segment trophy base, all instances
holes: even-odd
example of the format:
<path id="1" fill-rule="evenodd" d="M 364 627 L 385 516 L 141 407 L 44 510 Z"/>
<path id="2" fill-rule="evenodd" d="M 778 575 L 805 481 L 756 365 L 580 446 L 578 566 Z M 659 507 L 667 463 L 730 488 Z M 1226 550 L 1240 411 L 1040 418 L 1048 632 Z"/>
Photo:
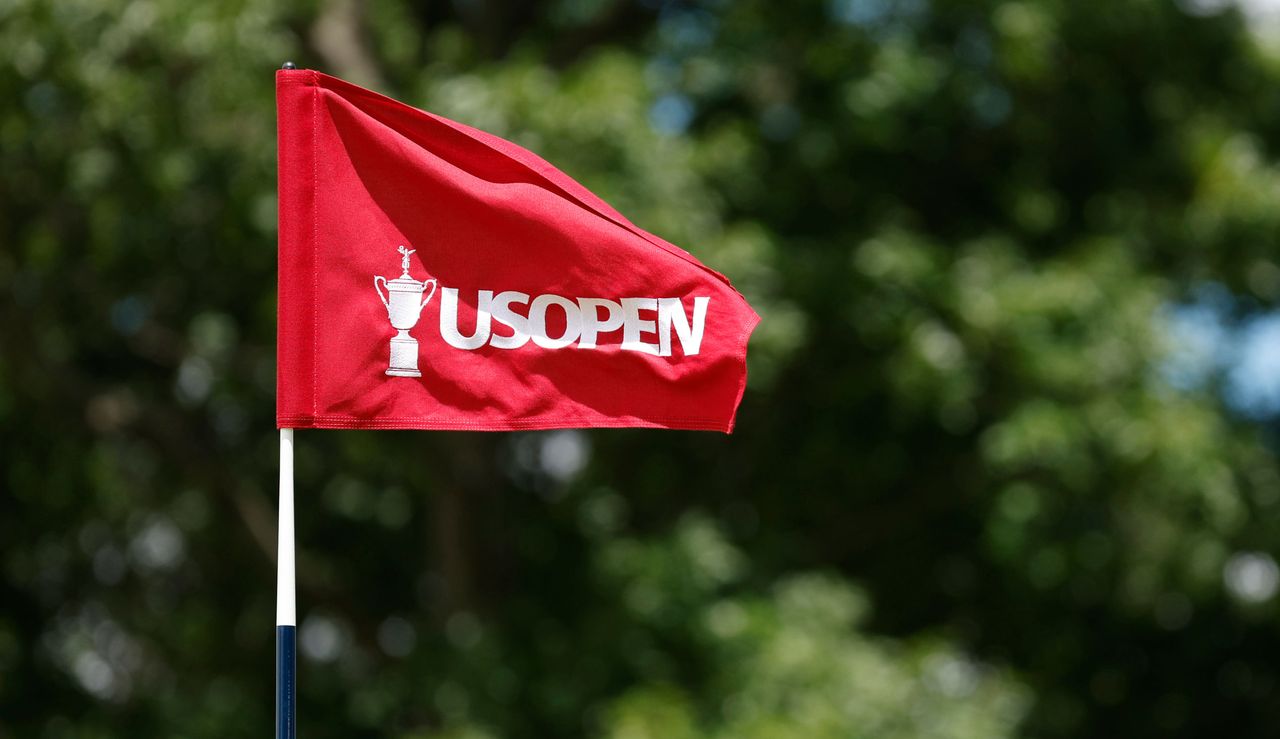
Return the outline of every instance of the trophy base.
<path id="1" fill-rule="evenodd" d="M 390 359 L 388 368 L 385 372 L 386 376 L 403 377 L 422 377 L 421 373 L 418 369 L 418 342 L 403 332 L 390 341 Z"/>

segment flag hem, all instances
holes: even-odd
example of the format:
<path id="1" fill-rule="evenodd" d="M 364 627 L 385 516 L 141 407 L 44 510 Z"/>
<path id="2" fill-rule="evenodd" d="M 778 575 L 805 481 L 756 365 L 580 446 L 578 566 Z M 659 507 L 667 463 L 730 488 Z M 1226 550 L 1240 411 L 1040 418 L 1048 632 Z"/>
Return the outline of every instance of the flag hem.
<path id="1" fill-rule="evenodd" d="M 417 417 L 402 419 L 361 419 L 356 417 L 326 415 L 315 417 L 277 418 L 278 427 L 291 428 L 344 429 L 490 431 L 518 431 L 603 428 L 644 428 L 732 432 L 734 421 L 621 418 L 600 420 L 585 418 L 514 420 L 487 422 L 451 421 Z"/>
<path id="2" fill-rule="evenodd" d="M 316 355 L 315 309 L 318 275 L 316 267 L 316 184 L 317 180 L 316 145 L 318 88 L 308 70 L 281 70 L 276 73 L 277 99 L 277 206 L 278 210 L 277 297 L 277 412 L 284 410 L 286 415 L 295 415 L 309 407 L 313 415 L 316 410 Z M 294 357 L 298 366 L 311 366 L 311 372 L 294 374 L 288 379 L 297 392 L 285 393 L 286 373 L 280 360 L 284 357 Z M 286 90 L 311 87 L 310 93 L 283 94 Z"/>

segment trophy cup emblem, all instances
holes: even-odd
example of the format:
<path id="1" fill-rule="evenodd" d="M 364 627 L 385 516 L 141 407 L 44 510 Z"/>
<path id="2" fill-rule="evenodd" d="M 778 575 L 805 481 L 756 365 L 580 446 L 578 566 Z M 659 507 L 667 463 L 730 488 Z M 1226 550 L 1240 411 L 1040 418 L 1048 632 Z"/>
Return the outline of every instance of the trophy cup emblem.
<path id="1" fill-rule="evenodd" d="M 389 280 L 381 276 L 374 276 L 375 289 L 387 310 L 390 323 L 398 332 L 390 341 L 389 366 L 385 373 L 389 376 L 410 377 L 422 377 L 418 367 L 418 343 L 408 332 L 417 325 L 422 311 L 436 291 L 437 280 L 431 278 L 420 282 L 409 275 L 410 256 L 416 252 L 401 245 L 397 250 L 402 256 L 402 273 L 399 277 Z M 432 287 L 423 300 L 422 296 L 428 284 Z M 387 291 L 384 297 L 383 288 Z"/>

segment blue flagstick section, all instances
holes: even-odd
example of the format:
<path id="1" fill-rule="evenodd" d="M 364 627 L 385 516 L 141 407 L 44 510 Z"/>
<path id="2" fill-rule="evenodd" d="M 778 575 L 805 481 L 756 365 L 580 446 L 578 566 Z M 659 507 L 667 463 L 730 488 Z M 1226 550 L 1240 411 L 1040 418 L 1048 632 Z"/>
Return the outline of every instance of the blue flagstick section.
<path id="1" fill-rule="evenodd" d="M 277 625 L 276 630 L 276 735 L 276 739 L 296 739 L 296 630 L 295 626 Z"/>

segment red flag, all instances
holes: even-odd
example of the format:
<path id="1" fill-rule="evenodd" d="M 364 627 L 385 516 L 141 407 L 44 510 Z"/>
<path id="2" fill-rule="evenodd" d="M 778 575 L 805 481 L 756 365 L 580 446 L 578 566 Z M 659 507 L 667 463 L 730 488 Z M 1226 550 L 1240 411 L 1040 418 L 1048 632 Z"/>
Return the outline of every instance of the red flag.
<path id="1" fill-rule="evenodd" d="M 731 431 L 745 383 L 745 345 L 759 318 L 727 279 L 680 249 L 640 229 L 576 182 L 527 150 L 501 139 L 308 69 L 277 71 L 279 183 L 278 427 L 510 430 L 580 427 L 655 427 Z"/>

